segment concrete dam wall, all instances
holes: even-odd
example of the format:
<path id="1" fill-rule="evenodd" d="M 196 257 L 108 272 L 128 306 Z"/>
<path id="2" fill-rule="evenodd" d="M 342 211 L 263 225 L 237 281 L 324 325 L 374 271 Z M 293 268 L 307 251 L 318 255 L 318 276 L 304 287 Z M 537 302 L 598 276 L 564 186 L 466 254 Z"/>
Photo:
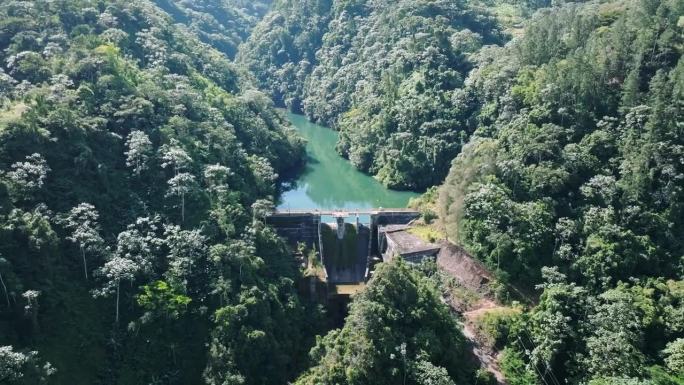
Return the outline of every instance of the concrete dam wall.
<path id="1" fill-rule="evenodd" d="M 272 226 L 281 237 L 294 249 L 298 243 L 304 243 L 310 249 L 315 250 L 320 261 L 325 268 L 328 283 L 337 284 L 350 284 L 362 282 L 368 279 L 372 256 L 378 256 L 378 227 L 396 224 L 407 224 L 420 215 L 417 211 L 398 209 L 396 210 L 371 210 L 364 212 L 324 211 L 299 211 L 277 212 L 266 217 L 266 223 Z"/>
<path id="2" fill-rule="evenodd" d="M 299 214 L 275 215 L 266 216 L 266 223 L 274 228 L 278 234 L 292 247 L 296 247 L 299 242 L 304 243 L 307 248 L 319 251 L 319 226 L 321 218 L 320 215 L 305 213 Z"/>
<path id="3" fill-rule="evenodd" d="M 369 257 L 370 228 L 362 224 L 342 223 L 321 223 L 321 250 L 320 255 L 328 277 L 328 282 L 341 283 L 355 283 L 364 281 L 367 273 Z"/>

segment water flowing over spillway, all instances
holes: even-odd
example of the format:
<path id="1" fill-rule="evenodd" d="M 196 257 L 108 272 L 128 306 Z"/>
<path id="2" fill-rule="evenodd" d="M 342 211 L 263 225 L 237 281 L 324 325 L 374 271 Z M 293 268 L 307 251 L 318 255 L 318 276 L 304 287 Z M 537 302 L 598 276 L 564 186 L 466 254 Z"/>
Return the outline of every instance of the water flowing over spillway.
<path id="1" fill-rule="evenodd" d="M 338 134 L 334 131 L 325 127 L 311 123 L 304 116 L 290 113 L 288 117 L 290 121 L 297 130 L 307 141 L 307 153 L 308 159 L 305 169 L 296 181 L 290 185 L 285 187 L 278 206 L 279 210 L 298 209 L 318 209 L 322 210 L 339 209 L 351 210 L 383 207 L 388 208 L 398 208 L 405 207 L 411 197 L 418 196 L 412 192 L 388 190 L 373 178 L 357 170 L 346 160 L 341 157 L 335 150 Z"/>

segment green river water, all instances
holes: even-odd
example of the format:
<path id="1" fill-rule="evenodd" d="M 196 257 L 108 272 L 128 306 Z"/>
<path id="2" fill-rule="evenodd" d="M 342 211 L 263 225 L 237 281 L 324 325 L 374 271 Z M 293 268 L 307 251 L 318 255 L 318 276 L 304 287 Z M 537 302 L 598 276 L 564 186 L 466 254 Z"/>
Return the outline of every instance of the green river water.
<path id="1" fill-rule="evenodd" d="M 284 186 L 284 191 L 278 206 L 279 210 L 298 209 L 317 209 L 324 210 L 343 209 L 348 210 L 374 208 L 405 208 L 409 199 L 418 195 L 412 192 L 394 191 L 386 188 L 373 178 L 357 170 L 334 150 L 338 135 L 336 131 L 311 123 L 304 116 L 289 113 L 288 116 L 291 123 L 307 141 L 307 165 L 297 180 L 290 185 Z"/>

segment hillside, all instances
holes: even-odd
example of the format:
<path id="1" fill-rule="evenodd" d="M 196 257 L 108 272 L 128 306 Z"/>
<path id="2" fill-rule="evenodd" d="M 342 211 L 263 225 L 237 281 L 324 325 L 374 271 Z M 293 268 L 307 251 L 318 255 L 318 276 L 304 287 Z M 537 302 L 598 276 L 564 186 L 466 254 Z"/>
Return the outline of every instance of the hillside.
<path id="1" fill-rule="evenodd" d="M 195 34 L 199 39 L 232 58 L 236 55 L 240 44 L 249 37 L 253 28 L 270 9 L 273 0 L 222 0 L 218 1 L 198 0 L 189 1 L 171 0 L 154 0 L 155 4 L 172 16 L 175 22 L 182 24 Z"/>
<path id="2" fill-rule="evenodd" d="M 172 23 L 172 18 L 149 1 L 48 1 L 0 3 L 0 82 L 2 90 L 0 117 L 0 272 L 2 287 L 0 311 L 0 345 L 11 345 L 0 350 L 0 382 L 34 384 L 50 373 L 49 383 L 72 384 L 203 383 L 222 383 L 225 377 L 249 378 L 248 383 L 278 383 L 297 374 L 312 343 L 317 312 L 298 297 L 293 285 L 299 273 L 279 239 L 257 220 L 275 194 L 277 174 L 302 162 L 303 146 L 267 97 L 255 90 L 239 68 L 219 51 L 199 41 L 193 33 Z"/>
<path id="3" fill-rule="evenodd" d="M 0 384 L 17 385 L 197 385 L 394 385 L 684 385 L 684 1 L 678 0 L 176 0 L 0 0 Z M 407 235 L 443 247 L 436 260 L 413 264 L 396 255 L 379 256 L 381 236 L 361 227 L 354 210 L 400 206 L 416 193 Z M 312 212 L 301 222 L 318 232 L 320 254 L 303 244 L 286 244 L 267 223 L 276 207 Z M 328 213 L 342 208 L 351 214 L 341 236 L 317 214 L 324 205 Z M 348 268 L 353 261 L 355 282 L 327 282 L 326 263 Z M 287 191 L 295 191 L 293 201 L 282 202 Z"/>
<path id="4" fill-rule="evenodd" d="M 503 37 L 493 16 L 471 8 L 465 2 L 407 0 L 403 1 L 312 1 L 300 6 L 293 2 L 277 2 L 272 11 L 260 24 L 240 52 L 237 59 L 255 74 L 261 86 L 270 92 L 276 101 L 284 104 L 296 111 L 304 111 L 309 118 L 340 130 L 341 135 L 337 150 L 360 170 L 376 175 L 385 186 L 403 189 L 420 189 L 439 183 L 448 171 L 447 164 L 456 155 L 473 128 L 460 118 L 457 106 L 458 92 L 467 73 L 473 67 L 469 55 L 477 51 L 482 45 L 503 42 Z"/>
<path id="5" fill-rule="evenodd" d="M 480 50 L 477 69 L 469 74 L 464 92 L 478 109 L 473 116 L 479 126 L 454 162 L 439 195 L 438 208 L 449 238 L 463 245 L 497 274 L 501 280 L 540 290 L 540 304 L 525 315 L 504 339 L 509 363 L 520 360 L 506 375 L 512 381 L 568 381 L 572 383 L 623 383 L 627 377 L 660 383 L 666 380 L 659 365 L 668 365 L 672 372 L 682 374 L 672 363 L 684 328 L 679 318 L 684 305 L 681 300 L 684 211 L 684 156 L 681 130 L 684 102 L 683 20 L 684 2 L 613 1 L 572 4 L 538 12 L 526 26 L 524 37 L 506 46 Z"/>

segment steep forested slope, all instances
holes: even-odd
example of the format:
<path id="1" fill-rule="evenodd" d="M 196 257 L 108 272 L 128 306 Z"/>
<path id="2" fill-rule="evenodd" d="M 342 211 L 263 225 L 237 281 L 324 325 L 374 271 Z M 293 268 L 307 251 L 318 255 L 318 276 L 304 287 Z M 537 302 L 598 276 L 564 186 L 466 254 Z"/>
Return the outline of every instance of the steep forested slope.
<path id="1" fill-rule="evenodd" d="M 666 0 L 590 2 L 540 11 L 526 27 L 524 37 L 503 48 L 482 49 L 477 58 L 478 67 L 466 80 L 465 99 L 476 106 L 477 131 L 454 162 L 441 192 L 441 215 L 450 237 L 468 248 L 504 279 L 530 288 L 541 282 L 543 293 L 538 307 L 521 318 L 520 327 L 509 335 L 508 375 L 520 383 L 567 381 L 571 383 L 622 383 L 635 378 L 668 383 L 660 367 L 649 371 L 649 365 L 666 365 L 672 374 L 681 374 L 682 338 L 684 334 L 682 290 L 684 243 L 684 145 L 682 131 L 684 101 L 683 2 Z"/>
<path id="2" fill-rule="evenodd" d="M 269 90 L 276 99 L 296 110 L 302 108 L 311 119 L 337 128 L 342 132 L 338 150 L 359 169 L 376 175 L 383 184 L 397 188 L 420 189 L 440 182 L 448 170 L 446 165 L 455 156 L 473 128 L 464 118 L 468 113 L 460 96 L 464 78 L 473 65 L 469 57 L 484 44 L 503 42 L 503 38 L 494 17 L 471 8 L 466 2 L 413 0 L 391 1 L 359 1 L 315 1 L 299 7 L 290 2 L 277 2 L 273 10 L 255 30 L 254 34 L 241 49 L 239 60 L 250 68 L 265 89 Z"/>
<path id="3" fill-rule="evenodd" d="M 371 384 L 384 385 L 397 384 L 418 385 L 475 383 L 473 362 L 467 354 L 465 341 L 456 321 L 446 304 L 442 302 L 441 294 L 429 276 L 435 273 L 433 265 L 421 266 L 423 270 L 411 266 L 396 257 L 393 261 L 380 265 L 364 291 L 354 297 L 344 327 L 331 332 L 319 340 L 311 353 L 315 365 L 296 381 L 297 385 L 320 384 L 343 384 L 356 385 Z"/>
<path id="4" fill-rule="evenodd" d="M 323 37 L 328 27 L 333 0 L 279 0 L 274 2 L 272 9 L 255 28 L 251 36 L 240 49 L 237 61 L 244 65 L 256 78 L 261 88 L 270 94 L 275 102 L 301 113 L 301 101 L 306 80 L 316 63 L 316 52 L 320 49 Z"/>
<path id="5" fill-rule="evenodd" d="M 480 53 L 481 66 L 470 75 L 467 93 L 479 107 L 475 117 L 480 124 L 475 136 L 455 162 L 443 190 L 443 208 L 450 236 L 463 242 L 493 265 L 499 259 L 501 267 L 520 279 L 544 264 L 574 262 L 576 274 L 599 288 L 605 275 L 624 278 L 640 272 L 669 273 L 675 257 L 681 254 L 682 183 L 680 122 L 682 89 L 681 26 L 676 25 L 682 8 L 679 2 L 663 2 L 654 8 L 636 1 L 568 6 L 539 14 L 528 28 L 524 38 L 509 47 L 485 50 Z M 627 236 L 613 241 L 621 244 L 642 245 L 643 249 L 631 257 L 590 259 L 582 251 L 582 243 L 589 235 L 598 236 L 605 225 L 620 224 L 615 234 L 602 237 Z"/>
<path id="6" fill-rule="evenodd" d="M 459 327 L 431 279 L 433 266 L 411 267 L 397 260 L 379 267 L 366 290 L 353 299 L 345 326 L 313 341 L 321 323 L 322 311 L 296 294 L 300 272 L 283 244 L 260 219 L 272 207 L 278 175 L 302 163 L 303 145 L 268 98 L 340 130 L 339 152 L 390 187 L 419 189 L 440 183 L 438 211 L 447 234 L 495 272 L 498 280 L 540 294 L 534 305 L 486 319 L 497 347 L 503 348 L 501 367 L 511 385 L 611 384 L 684 384 L 684 149 L 682 134 L 684 99 L 684 3 L 680 0 L 511 1 L 395 0 L 279 0 L 271 1 L 82 0 L 1 1 L 0 6 L 0 384 L 285 384 L 491 384 L 491 376 L 473 374 Z M 499 299 L 507 300 L 506 285 L 497 285 Z M 519 21 L 541 7 L 539 11 L 523 26 Z M 241 42 L 236 64 L 230 60 Z"/>
<path id="7" fill-rule="evenodd" d="M 272 0 L 180 0 L 155 0 L 155 3 L 172 16 L 176 22 L 184 24 L 204 42 L 208 43 L 231 58 L 237 53 L 238 47 L 250 34 L 252 29 L 257 23 L 269 10 Z"/>
<path id="8" fill-rule="evenodd" d="M 279 239 L 259 222 L 263 211 L 271 205 L 278 173 L 301 162 L 304 148 L 267 97 L 255 90 L 223 54 L 198 40 L 192 32 L 174 25 L 171 17 L 148 1 L 57 0 L 0 2 L 0 347 L 0 383 L 35 383 L 51 372 L 50 384 L 169 384 L 280 383 L 300 372 L 318 313 L 314 307 L 308 311 L 294 289 L 299 272 Z"/>
<path id="9" fill-rule="evenodd" d="M 491 17 L 471 11 L 464 3 L 453 1 L 403 1 L 399 2 L 372 2 L 362 7 L 337 9 L 335 21 L 326 35 L 324 44 L 318 55 L 319 63 L 308 81 L 304 101 L 305 111 L 310 118 L 338 126 L 342 136 L 337 149 L 360 170 L 374 174 L 384 185 L 395 188 L 421 189 L 441 182 L 448 169 L 444 167 L 457 153 L 471 130 L 459 111 L 459 90 L 471 66 L 468 55 L 478 50 L 481 45 L 501 41 L 496 23 Z"/>

